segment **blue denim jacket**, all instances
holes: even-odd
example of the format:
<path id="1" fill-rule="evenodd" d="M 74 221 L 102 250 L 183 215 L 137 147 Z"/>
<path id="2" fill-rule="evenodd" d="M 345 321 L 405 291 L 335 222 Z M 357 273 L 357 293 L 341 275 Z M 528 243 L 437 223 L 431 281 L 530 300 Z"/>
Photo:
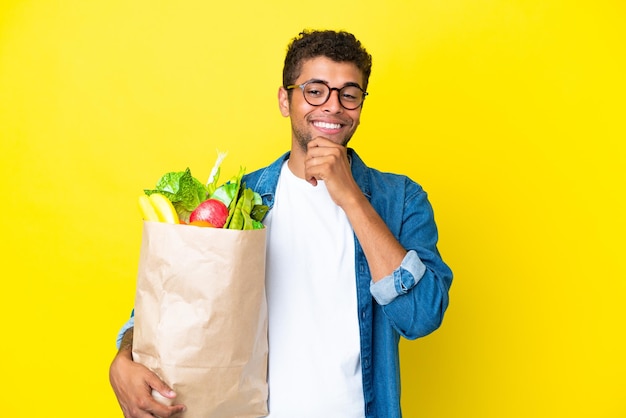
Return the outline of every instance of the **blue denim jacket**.
<path id="1" fill-rule="evenodd" d="M 400 399 L 400 372 L 398 347 L 400 335 L 411 340 L 430 334 L 440 326 L 448 303 L 448 293 L 452 280 L 452 272 L 441 258 L 436 247 L 438 236 L 432 209 L 425 192 L 420 186 L 405 176 L 381 172 L 366 166 L 354 151 L 350 149 L 352 173 L 359 187 L 394 235 L 408 252 L 399 268 L 390 275 L 373 284 L 364 253 L 355 236 L 355 261 L 361 349 L 361 359 L 366 418 L 401 418 Z M 261 195 L 264 203 L 272 209 L 274 202 L 274 196 L 282 164 L 290 155 L 286 153 L 269 166 L 246 175 L 243 180 L 250 187 Z M 123 333 L 134 324 L 132 316 L 121 330 L 118 337 L 118 347 Z"/>
<path id="2" fill-rule="evenodd" d="M 361 358 L 366 418 L 392 418 L 401 417 L 400 400 L 400 372 L 398 346 L 400 336 L 413 339 L 427 335 L 439 327 L 448 304 L 448 293 L 452 280 L 452 271 L 442 260 L 436 247 L 438 236 L 432 209 L 426 194 L 420 186 L 405 176 L 381 172 L 367 167 L 353 150 L 349 149 L 352 173 L 359 187 L 394 235 L 408 252 L 399 268 L 390 275 L 373 284 L 364 252 L 355 236 L 356 277 L 361 349 Z M 265 204 L 272 208 L 278 179 L 283 162 L 290 156 L 286 153 L 269 166 L 246 175 L 243 180 L 247 185 L 260 194 Z"/>

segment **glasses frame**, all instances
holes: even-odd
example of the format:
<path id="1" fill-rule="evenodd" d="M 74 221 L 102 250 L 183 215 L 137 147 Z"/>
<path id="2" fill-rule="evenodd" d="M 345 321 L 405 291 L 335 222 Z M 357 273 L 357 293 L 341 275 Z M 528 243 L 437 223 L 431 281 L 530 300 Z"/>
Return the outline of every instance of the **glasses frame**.
<path id="1" fill-rule="evenodd" d="M 291 90 L 296 88 L 300 88 L 303 94 L 304 99 L 309 105 L 317 107 L 317 106 L 321 106 L 328 102 L 333 91 L 337 91 L 338 95 L 339 102 L 342 107 L 347 110 L 354 110 L 362 106 L 366 97 L 368 93 L 356 83 L 349 83 L 340 88 L 334 87 L 330 87 L 326 82 L 319 80 L 310 80 L 301 84 L 295 85 L 297 84 L 285 86 L 285 90 Z M 312 83 L 323 84 L 329 89 L 328 94 L 326 98 L 322 103 L 318 104 L 313 104 L 309 102 L 304 91 L 305 87 L 309 84 L 314 84 Z M 362 100 L 357 106 L 353 107 L 347 107 L 342 101 L 341 94 L 341 90 L 348 87 L 355 87 L 359 89 L 363 94 Z"/>

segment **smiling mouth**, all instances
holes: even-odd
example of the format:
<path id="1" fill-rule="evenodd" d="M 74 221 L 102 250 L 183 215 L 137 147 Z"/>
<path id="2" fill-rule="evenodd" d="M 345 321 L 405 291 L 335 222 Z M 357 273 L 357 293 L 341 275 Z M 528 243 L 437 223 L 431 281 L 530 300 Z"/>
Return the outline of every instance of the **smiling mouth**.
<path id="1" fill-rule="evenodd" d="M 336 123 L 323 122 L 319 121 L 316 121 L 312 124 L 316 127 L 324 129 L 340 129 L 342 126 L 342 124 Z"/>

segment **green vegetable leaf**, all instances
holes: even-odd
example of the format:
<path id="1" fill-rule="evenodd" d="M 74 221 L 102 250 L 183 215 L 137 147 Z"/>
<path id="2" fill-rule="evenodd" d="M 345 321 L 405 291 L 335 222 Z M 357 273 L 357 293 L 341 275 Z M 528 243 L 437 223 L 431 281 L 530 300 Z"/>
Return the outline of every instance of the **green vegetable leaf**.
<path id="1" fill-rule="evenodd" d="M 236 207 L 240 196 L 241 186 L 241 180 L 245 172 L 245 167 L 240 167 L 239 173 L 230 180 L 227 184 L 232 184 L 235 186 L 229 186 L 228 191 L 227 189 L 228 196 L 232 196 L 230 203 L 224 203 L 228 206 L 229 212 L 229 217 L 226 222 L 223 228 L 229 228 L 230 223 L 232 218 L 236 211 Z M 232 187 L 232 189 L 229 188 Z"/>
<path id="2" fill-rule="evenodd" d="M 263 220 L 269 209 L 270 208 L 266 205 L 260 204 L 255 204 L 252 209 L 250 214 L 252 219 L 256 221 L 260 222 Z"/>
<path id="3" fill-rule="evenodd" d="M 192 211 L 203 201 L 207 199 L 207 189 L 199 180 L 192 176 L 190 169 L 188 167 L 185 171 L 177 172 L 169 172 L 162 176 L 157 183 L 155 189 L 151 190 L 144 190 L 147 196 L 154 193 L 162 193 L 172 202 L 180 218 L 187 222 Z"/>
<path id="4" fill-rule="evenodd" d="M 238 188 L 238 184 L 234 182 L 227 182 L 221 186 L 216 189 L 209 197 L 217 199 L 224 203 L 228 207 L 230 207 L 231 203 L 235 199 Z"/>
<path id="5" fill-rule="evenodd" d="M 230 224 L 228 226 L 229 229 L 244 230 L 250 230 L 254 229 L 253 219 L 251 218 L 251 214 L 254 198 L 254 193 L 252 189 L 248 188 L 244 186 L 241 193 L 237 201 Z"/>

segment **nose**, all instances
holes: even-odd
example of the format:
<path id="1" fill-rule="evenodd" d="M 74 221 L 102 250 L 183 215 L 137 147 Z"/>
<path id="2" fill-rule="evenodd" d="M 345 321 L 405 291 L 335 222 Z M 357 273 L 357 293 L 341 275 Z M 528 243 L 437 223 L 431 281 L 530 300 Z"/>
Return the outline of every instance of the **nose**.
<path id="1" fill-rule="evenodd" d="M 330 88 L 328 100 L 323 104 L 324 111 L 330 111 L 328 112 L 338 113 L 342 111 L 343 107 L 340 101 L 340 89 L 335 87 Z M 335 90 L 337 93 L 336 95 L 332 95 Z"/>

